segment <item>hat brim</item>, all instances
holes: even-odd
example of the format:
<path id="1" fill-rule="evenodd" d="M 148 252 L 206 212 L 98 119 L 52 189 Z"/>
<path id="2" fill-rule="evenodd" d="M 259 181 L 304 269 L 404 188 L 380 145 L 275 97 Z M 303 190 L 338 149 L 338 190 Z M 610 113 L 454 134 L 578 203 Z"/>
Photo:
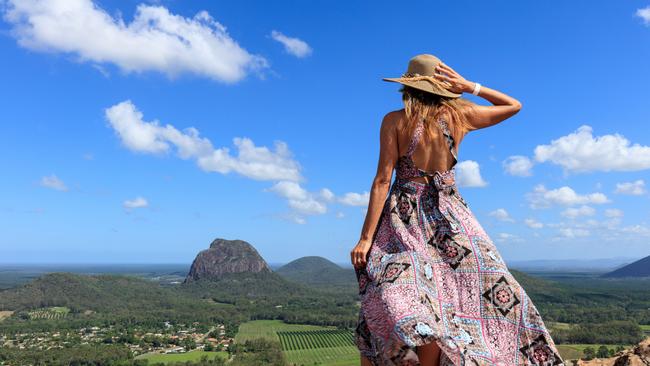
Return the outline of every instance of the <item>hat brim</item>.
<path id="1" fill-rule="evenodd" d="M 382 78 L 383 81 L 395 82 L 398 83 L 431 93 L 447 97 L 456 98 L 460 97 L 463 94 L 454 93 L 430 82 L 425 80 L 409 81 L 404 81 L 399 78 Z"/>

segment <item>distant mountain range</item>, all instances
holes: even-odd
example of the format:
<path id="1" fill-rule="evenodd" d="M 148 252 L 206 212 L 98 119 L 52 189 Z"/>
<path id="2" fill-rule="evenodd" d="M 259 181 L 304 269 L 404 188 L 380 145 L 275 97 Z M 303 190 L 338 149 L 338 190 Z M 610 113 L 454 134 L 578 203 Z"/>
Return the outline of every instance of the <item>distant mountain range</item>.
<path id="1" fill-rule="evenodd" d="M 508 268 L 514 268 L 525 271 L 536 271 L 579 272 L 607 272 L 628 264 L 633 262 L 638 258 L 628 258 L 621 257 L 617 258 L 587 259 L 560 259 L 556 260 L 552 259 L 526 260 L 507 260 Z"/>
<path id="2" fill-rule="evenodd" d="M 630 264 L 626 265 L 611 272 L 605 274 L 603 277 L 617 278 L 622 277 L 650 277 L 650 256 L 641 259 Z"/>

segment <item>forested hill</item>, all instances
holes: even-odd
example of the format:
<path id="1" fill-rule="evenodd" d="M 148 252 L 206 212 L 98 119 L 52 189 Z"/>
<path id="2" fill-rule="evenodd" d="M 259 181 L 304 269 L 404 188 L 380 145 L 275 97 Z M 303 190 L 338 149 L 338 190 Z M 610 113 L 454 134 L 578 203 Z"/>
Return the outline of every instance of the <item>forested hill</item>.
<path id="1" fill-rule="evenodd" d="M 285 278 L 290 280 L 312 286 L 317 286 L 321 287 L 330 286 L 347 286 L 351 288 L 357 288 L 356 276 L 352 268 L 343 268 L 325 258 L 318 256 L 305 256 L 288 263 L 276 270 L 276 272 Z"/>

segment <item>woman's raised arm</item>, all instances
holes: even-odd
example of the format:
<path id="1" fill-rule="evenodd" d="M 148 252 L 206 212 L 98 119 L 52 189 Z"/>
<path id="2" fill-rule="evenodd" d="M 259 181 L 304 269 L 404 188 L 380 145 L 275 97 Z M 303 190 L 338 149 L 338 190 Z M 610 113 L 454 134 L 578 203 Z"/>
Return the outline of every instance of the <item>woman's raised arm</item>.
<path id="1" fill-rule="evenodd" d="M 491 126 L 496 124 L 514 115 L 521 109 L 522 105 L 518 100 L 498 91 L 481 85 L 480 91 L 478 95 L 492 103 L 492 106 L 473 105 L 471 108 L 468 108 L 463 111 L 467 117 L 468 123 L 468 131 L 474 130 Z M 441 80 L 449 82 L 448 90 L 458 93 L 464 92 L 471 93 L 474 89 L 475 83 L 465 79 L 449 66 L 441 62 L 436 68 L 438 73 L 434 76 Z"/>

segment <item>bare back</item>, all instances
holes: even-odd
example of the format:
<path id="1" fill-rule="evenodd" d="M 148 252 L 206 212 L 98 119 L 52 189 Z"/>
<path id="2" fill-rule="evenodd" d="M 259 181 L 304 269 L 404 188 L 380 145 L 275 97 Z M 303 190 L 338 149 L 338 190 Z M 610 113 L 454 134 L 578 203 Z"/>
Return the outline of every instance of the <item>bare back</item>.
<path id="1" fill-rule="evenodd" d="M 432 141 L 427 133 L 423 133 L 416 146 L 411 156 L 414 165 L 419 168 L 428 172 L 445 171 L 449 169 L 454 163 L 454 158 L 449 150 L 449 147 L 441 130 L 434 127 L 434 138 Z M 404 109 L 402 109 L 394 112 L 396 120 L 398 148 L 399 156 L 406 154 L 412 136 L 408 134 L 408 131 L 401 131 L 406 123 L 406 115 Z M 456 154 L 458 157 L 458 147 L 467 131 L 462 131 L 462 136 L 453 135 L 456 147 Z M 411 180 L 424 183 L 429 183 L 430 177 L 416 177 Z M 443 116 L 449 121 L 449 116 Z M 434 123 L 432 120 L 427 123 Z"/>

